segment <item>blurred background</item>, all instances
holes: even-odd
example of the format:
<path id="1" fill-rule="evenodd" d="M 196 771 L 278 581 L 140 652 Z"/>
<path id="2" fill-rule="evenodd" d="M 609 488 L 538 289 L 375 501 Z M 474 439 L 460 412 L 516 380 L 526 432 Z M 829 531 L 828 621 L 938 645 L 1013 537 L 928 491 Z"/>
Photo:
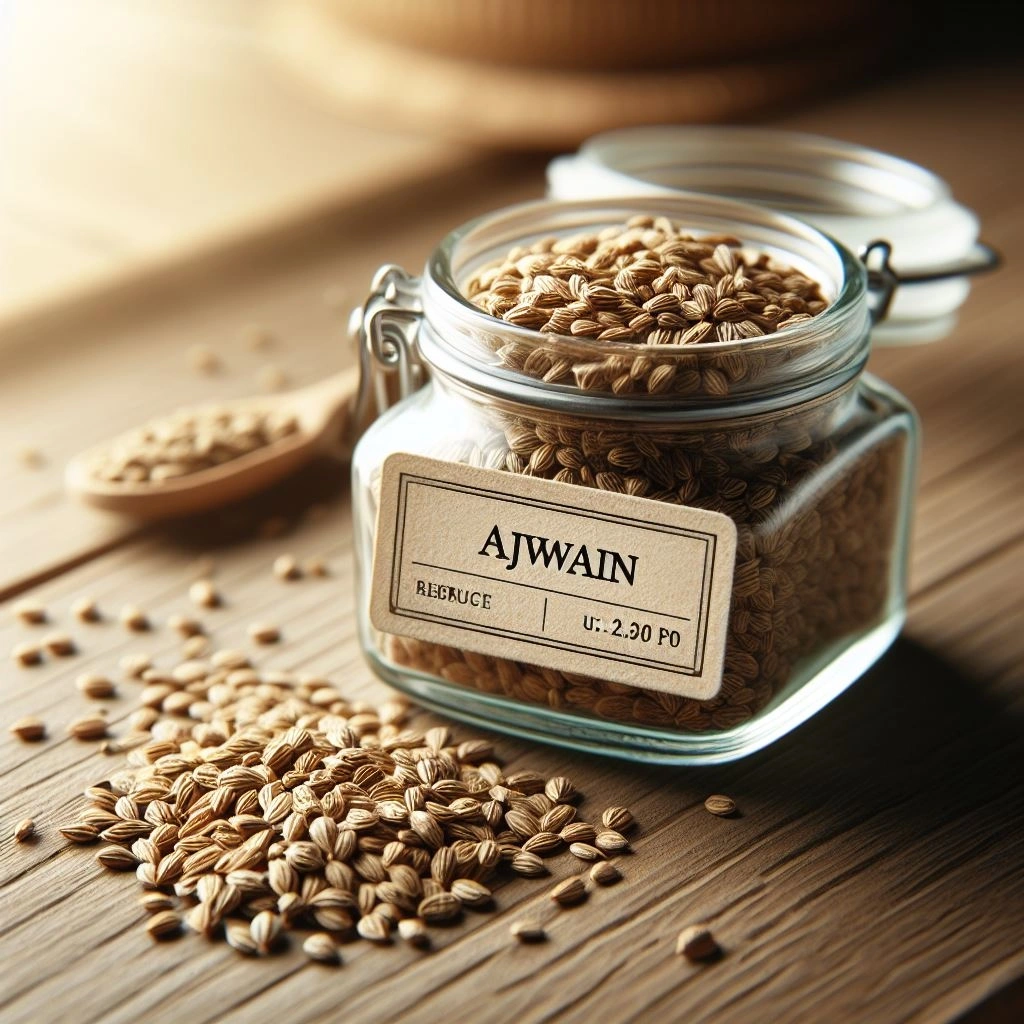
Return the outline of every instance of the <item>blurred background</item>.
<path id="1" fill-rule="evenodd" d="M 995 5 L 929 5 L 927 9 L 881 2 L 659 0 L 96 0 L 0 0 L 0 323 L 119 275 L 249 236 L 464 166 L 485 150 L 537 170 L 534 195 L 542 190 L 538 153 L 569 150 L 593 132 L 630 123 L 744 121 L 801 114 L 834 97 L 874 88 L 888 78 L 940 67 L 952 84 L 935 92 L 936 117 L 954 97 L 957 74 L 988 74 L 1009 56 Z M 878 138 L 867 129 L 855 140 L 899 149 L 899 138 Z M 942 166 L 938 171 L 955 181 L 956 167 Z"/>

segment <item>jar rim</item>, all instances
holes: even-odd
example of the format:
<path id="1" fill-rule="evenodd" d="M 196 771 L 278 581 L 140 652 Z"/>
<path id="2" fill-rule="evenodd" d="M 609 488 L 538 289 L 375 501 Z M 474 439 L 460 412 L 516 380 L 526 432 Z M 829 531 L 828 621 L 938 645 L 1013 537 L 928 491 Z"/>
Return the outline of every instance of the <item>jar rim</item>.
<path id="1" fill-rule="evenodd" d="M 710 359 L 741 353 L 745 356 L 772 354 L 777 360 L 787 352 L 824 346 L 828 358 L 817 359 L 815 380 L 790 381 L 790 395 L 809 385 L 816 395 L 841 386 L 862 370 L 868 354 L 870 322 L 867 300 L 867 273 L 862 263 L 845 245 L 796 217 L 734 200 L 696 194 L 681 196 L 645 196 L 591 200 L 540 200 L 513 205 L 477 217 L 452 230 L 438 245 L 427 262 L 421 289 L 426 327 L 420 347 L 430 364 L 478 389 L 506 394 L 517 384 L 531 388 L 531 402 L 564 405 L 567 399 L 624 403 L 622 396 L 591 392 L 575 386 L 550 383 L 469 357 L 457 340 L 483 331 L 531 346 L 555 344 L 582 360 L 657 354 L 658 359 L 685 358 Z M 666 216 L 697 234 L 732 234 L 745 245 L 782 259 L 813 277 L 823 288 L 830 304 L 810 320 L 757 338 L 684 345 L 651 345 L 641 341 L 618 341 L 545 333 L 499 319 L 474 304 L 461 290 L 459 279 L 512 248 L 546 236 L 572 233 L 623 221 L 637 215 Z M 656 395 L 631 396 L 636 405 L 666 404 Z"/>

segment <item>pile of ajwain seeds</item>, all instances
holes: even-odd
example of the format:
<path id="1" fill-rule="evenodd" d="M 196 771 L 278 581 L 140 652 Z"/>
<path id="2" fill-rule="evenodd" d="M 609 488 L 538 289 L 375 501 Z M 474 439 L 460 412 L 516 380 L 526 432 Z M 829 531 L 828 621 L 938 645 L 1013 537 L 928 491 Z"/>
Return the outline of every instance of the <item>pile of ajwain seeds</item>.
<path id="1" fill-rule="evenodd" d="M 454 740 L 445 726 L 421 731 L 408 724 L 409 708 L 401 699 L 375 704 L 350 701 L 324 677 L 258 669 L 240 649 L 211 650 L 200 618 L 177 614 L 166 624 L 180 635 L 185 652 L 175 664 L 158 668 L 146 655 L 125 655 L 119 673 L 138 688 L 137 707 L 128 717 L 129 732 L 113 739 L 104 714 L 88 715 L 68 728 L 77 739 L 100 741 L 105 754 L 127 753 L 127 764 L 85 791 L 85 805 L 60 831 L 72 844 L 97 845 L 96 861 L 106 869 L 135 873 L 151 937 L 166 940 L 188 929 L 210 939 L 221 937 L 242 954 L 267 955 L 299 932 L 309 958 L 339 964 L 344 942 L 358 939 L 388 945 L 396 936 L 417 947 L 430 945 L 430 929 L 494 906 L 494 887 L 507 877 L 548 878 L 547 858 L 566 849 L 586 871 L 560 880 L 549 890 L 553 911 L 585 901 L 591 886 L 615 884 L 622 876 L 613 859 L 629 851 L 633 816 L 625 807 L 607 807 L 594 825 L 579 817 L 580 795 L 570 780 L 523 770 L 505 774 L 485 739 Z M 82 695 L 98 701 L 114 694 L 113 680 L 93 671 L 78 679 Z M 540 918 L 515 921 L 510 931 L 522 943 L 545 940 L 544 922 Z M 199 607 L 213 607 L 220 595 L 211 581 L 193 583 L 189 596 Z M 10 730 L 27 743 L 45 738 L 45 723 L 23 718 Z M 14 608 L 22 622 L 40 627 L 48 620 L 44 607 L 26 600 Z M 705 930 L 680 942 L 680 951 L 695 960 L 709 957 Z M 133 614 L 119 616 L 124 628 L 141 633 L 154 627 L 146 613 L 129 605 Z M 84 624 L 104 618 L 96 602 L 86 597 L 75 603 L 74 614 Z M 296 578 L 296 559 L 280 556 L 273 570 L 282 579 Z M 14 829 L 18 841 L 28 841 L 36 826 L 26 820 Z M 281 636 L 250 630 L 256 643 L 276 643 Z"/>

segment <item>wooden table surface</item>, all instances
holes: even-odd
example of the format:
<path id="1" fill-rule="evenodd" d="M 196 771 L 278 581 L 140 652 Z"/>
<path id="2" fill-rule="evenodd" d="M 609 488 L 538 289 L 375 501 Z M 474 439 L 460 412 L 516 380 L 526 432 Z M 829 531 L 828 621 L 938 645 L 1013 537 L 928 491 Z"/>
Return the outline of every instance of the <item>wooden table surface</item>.
<path id="1" fill-rule="evenodd" d="M 541 191 L 540 161 L 485 160 L 392 192 L 371 208 L 337 211 L 316 224 L 282 232 L 268 244 L 208 254 L 194 263 L 42 311 L 4 335 L 0 465 L 0 651 L 31 634 L 8 613 L 11 598 L 36 594 L 79 642 L 79 655 L 31 669 L 0 665 L 4 721 L 34 712 L 49 723 L 49 740 L 32 746 L 0 734 L 0 1017 L 8 1024 L 31 1021 L 421 1021 L 922 1021 L 1020 1019 L 1024 972 L 1024 614 L 1024 507 L 1021 343 L 1024 203 L 1018 74 L 973 72 L 897 82 L 823 104 L 783 123 L 885 147 L 937 169 L 981 215 L 987 239 L 1006 254 L 1006 269 L 978 282 L 953 337 L 932 346 L 876 352 L 872 368 L 910 397 L 923 419 L 924 448 L 916 515 L 910 619 L 904 636 L 876 668 L 816 718 L 771 748 L 730 766 L 681 770 L 641 767 L 498 738 L 498 751 L 509 765 L 571 775 L 586 794 L 584 813 L 618 802 L 632 806 L 641 826 L 621 884 L 556 917 L 545 946 L 518 946 L 507 930 L 522 910 L 547 907 L 546 885 L 516 880 L 498 891 L 498 910 L 441 933 L 433 953 L 352 943 L 336 972 L 308 964 L 298 948 L 255 962 L 193 936 L 155 946 L 144 934 L 134 878 L 106 873 L 86 850 L 68 847 L 56 830 L 73 815 L 81 789 L 107 775 L 119 761 L 63 734 L 85 705 L 73 681 L 85 669 L 113 672 L 125 651 L 146 651 L 166 664 L 179 646 L 163 623 L 183 608 L 198 559 L 210 555 L 227 604 L 206 616 L 218 645 L 246 645 L 245 626 L 255 618 L 274 618 L 286 642 L 258 658 L 263 665 L 326 672 L 348 693 L 378 699 L 387 691 L 364 666 L 354 636 L 350 514 L 345 470 L 327 462 L 258 501 L 195 524 L 145 529 L 71 505 L 60 492 L 60 467 L 78 448 L 180 403 L 252 391 L 259 366 L 274 361 L 303 384 L 349 360 L 341 315 L 321 299 L 327 285 L 343 285 L 357 299 L 377 264 L 394 260 L 416 267 L 443 232 L 469 215 Z M 73 623 L 68 606 L 86 592 L 110 612 L 131 601 L 150 611 L 157 629 L 135 638 L 111 620 L 90 627 Z M 672 953 L 676 932 L 697 920 L 710 921 L 726 952 L 718 963 L 695 968 Z M 331 577 L 285 584 L 272 578 L 269 562 L 283 550 L 329 557 Z M 208 379 L 188 369 L 184 349 L 198 342 L 219 352 L 224 370 Z M 713 791 L 731 794 L 742 810 L 734 820 L 712 819 L 700 805 Z M 246 349 L 239 331 L 252 322 L 272 328 L 276 345 L 260 354 Z M 39 840 L 15 845 L 10 830 L 26 815 L 37 820 Z M 287 517 L 288 533 L 271 541 L 259 528 L 273 514 Z M 45 464 L 27 468 L 15 455 L 23 445 L 40 449 Z M 119 723 L 134 706 L 128 684 L 110 714 Z M 571 872 L 568 855 L 552 862 L 556 875 Z"/>

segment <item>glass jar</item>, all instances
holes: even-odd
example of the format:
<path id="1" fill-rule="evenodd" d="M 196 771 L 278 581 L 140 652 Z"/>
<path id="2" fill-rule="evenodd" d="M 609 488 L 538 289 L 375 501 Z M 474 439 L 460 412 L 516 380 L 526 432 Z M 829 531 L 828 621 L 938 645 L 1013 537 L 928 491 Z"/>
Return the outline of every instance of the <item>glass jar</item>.
<path id="1" fill-rule="evenodd" d="M 843 691 L 887 649 L 903 625 L 917 430 L 915 414 L 903 396 L 864 372 L 873 320 L 887 303 L 888 271 L 871 274 L 846 248 L 799 220 L 742 203 L 697 197 L 528 203 L 483 217 L 452 232 L 431 256 L 421 280 L 384 267 L 359 323 L 365 360 L 376 360 L 377 408 L 387 405 L 389 374 L 407 396 L 373 421 L 353 454 L 359 637 L 371 665 L 382 678 L 427 705 L 482 726 L 593 752 L 678 764 L 731 760 L 764 746 L 795 727 Z M 381 555 L 378 516 L 386 460 L 397 452 L 427 457 L 438 466 L 476 466 L 497 500 L 516 493 L 522 478 L 547 481 L 543 502 L 584 510 L 613 498 L 653 530 L 685 509 L 734 524 L 735 555 L 710 585 L 724 587 L 720 666 L 701 694 L 665 668 L 645 670 L 641 656 L 627 672 L 566 668 L 565 654 L 534 644 L 535 657 L 510 657 L 493 635 L 467 627 L 437 640 L 427 622 L 406 633 L 378 628 L 370 612 Z M 478 268 L 544 236 L 595 230 L 637 214 L 668 217 L 696 235 L 732 235 L 814 278 L 830 304 L 818 315 L 794 327 L 755 339 L 684 346 L 552 336 L 495 319 L 465 299 L 459 286 Z M 621 615 L 605 606 L 600 643 L 632 659 L 646 632 L 652 666 L 654 638 L 672 613 L 662 605 L 650 623 L 624 600 Z M 427 502 L 416 513 L 458 546 L 464 540 L 446 505 Z M 447 601 L 478 593 L 436 565 Z M 553 601 L 586 601 L 562 575 L 547 589 Z M 370 366 L 364 366 L 364 407 L 373 399 Z M 498 576 L 488 567 L 475 582 L 486 590 Z M 680 581 L 680 610 L 693 589 Z M 475 554 L 485 538 L 467 536 Z"/>

